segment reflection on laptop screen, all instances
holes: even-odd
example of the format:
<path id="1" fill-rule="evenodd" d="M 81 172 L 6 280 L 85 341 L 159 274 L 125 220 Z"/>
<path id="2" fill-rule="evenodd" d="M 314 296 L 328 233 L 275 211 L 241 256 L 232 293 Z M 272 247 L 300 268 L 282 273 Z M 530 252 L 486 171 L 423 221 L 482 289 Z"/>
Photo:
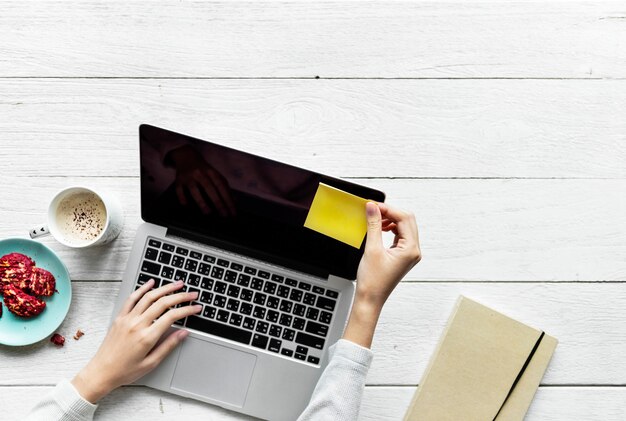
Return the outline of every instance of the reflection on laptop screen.
<path id="1" fill-rule="evenodd" d="M 355 279 L 358 263 L 363 251 L 363 244 L 360 250 L 304 227 L 304 222 L 320 181 L 358 196 L 379 201 L 384 201 L 384 193 L 338 179 L 155 127 L 142 124 L 140 131 L 141 183 L 142 218 L 146 221 L 200 236 L 206 241 L 230 250 L 259 257 L 294 269 L 307 271 L 320 276 L 331 274 L 351 279 Z"/>

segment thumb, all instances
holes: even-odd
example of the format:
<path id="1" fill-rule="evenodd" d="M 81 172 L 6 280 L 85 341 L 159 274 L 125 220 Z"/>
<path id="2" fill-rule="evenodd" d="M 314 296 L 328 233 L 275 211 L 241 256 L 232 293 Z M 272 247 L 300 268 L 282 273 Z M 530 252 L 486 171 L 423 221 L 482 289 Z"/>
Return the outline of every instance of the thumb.
<path id="1" fill-rule="evenodd" d="M 366 206 L 367 228 L 366 249 L 376 249 L 382 247 L 382 226 L 381 213 L 378 205 L 374 202 L 367 202 Z"/>

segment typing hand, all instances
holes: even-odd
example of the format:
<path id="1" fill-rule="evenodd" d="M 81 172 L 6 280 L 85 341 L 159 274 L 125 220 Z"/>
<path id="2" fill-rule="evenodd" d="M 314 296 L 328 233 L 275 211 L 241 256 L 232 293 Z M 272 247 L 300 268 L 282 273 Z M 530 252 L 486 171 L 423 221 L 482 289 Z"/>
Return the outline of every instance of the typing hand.
<path id="1" fill-rule="evenodd" d="M 111 327 L 95 356 L 73 379 L 72 383 L 83 398 L 94 403 L 119 386 L 133 382 L 155 368 L 189 333 L 185 330 L 179 330 L 171 334 L 157 345 L 158 341 L 175 321 L 199 312 L 203 306 L 193 305 L 171 308 L 178 304 L 197 299 L 197 293 L 178 293 L 167 295 L 180 289 L 183 285 L 181 281 L 150 291 L 155 281 L 150 280 L 130 295 Z"/>
<path id="2" fill-rule="evenodd" d="M 367 239 L 364 253 L 357 272 L 357 281 L 355 297 L 348 324 L 344 333 L 344 338 L 366 347 L 370 347 L 377 321 L 383 306 L 390 294 L 407 272 L 421 260 L 418 231 L 415 218 L 412 214 L 381 203 L 367 202 L 366 209 L 368 224 Z M 393 243 L 388 249 L 384 247 L 382 239 L 382 231 L 392 231 L 395 235 Z"/>

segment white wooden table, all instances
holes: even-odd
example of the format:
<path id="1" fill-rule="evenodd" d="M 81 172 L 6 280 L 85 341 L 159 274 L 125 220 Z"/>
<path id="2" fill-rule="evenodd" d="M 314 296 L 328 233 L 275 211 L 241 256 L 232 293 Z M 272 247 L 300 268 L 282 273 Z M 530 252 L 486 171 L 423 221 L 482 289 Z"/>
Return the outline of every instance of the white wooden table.
<path id="1" fill-rule="evenodd" d="M 123 202 L 126 215 L 124 233 L 110 246 L 77 253 L 45 239 L 69 266 L 75 294 L 69 315 L 59 330 L 69 341 L 59 350 L 47 341 L 23 348 L 0 347 L 0 418 L 16 420 L 60 379 L 70 377 L 89 359 L 104 336 L 139 217 L 137 125 L 151 123 L 364 183 L 388 192 L 388 202 L 415 211 L 420 225 L 424 258 L 395 291 L 385 309 L 373 347 L 375 354 L 362 407 L 361 420 L 401 420 L 457 296 L 462 293 L 556 336 L 561 341 L 530 410 L 527 420 L 625 420 L 626 408 L 626 2 L 423 2 L 249 3 L 104 1 L 72 2 L 0 1 L 0 158 L 1 162 L 0 237 L 25 236 L 27 228 L 44 220 L 46 204 L 58 188 L 80 183 L 115 192 Z M 241 420 L 247 417 L 142 387 L 127 387 L 103 400 L 96 419 L 178 420 L 182 419 Z M 87 333 L 79 342 L 70 339 L 78 327 Z"/>

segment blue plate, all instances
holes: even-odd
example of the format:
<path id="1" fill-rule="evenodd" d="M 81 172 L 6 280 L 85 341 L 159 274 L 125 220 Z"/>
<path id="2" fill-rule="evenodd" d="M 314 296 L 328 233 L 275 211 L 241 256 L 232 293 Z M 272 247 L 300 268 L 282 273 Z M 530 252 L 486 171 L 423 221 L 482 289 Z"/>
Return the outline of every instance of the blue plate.
<path id="1" fill-rule="evenodd" d="M 0 256 L 13 252 L 25 254 L 34 260 L 36 265 L 51 272 L 56 279 L 56 286 L 57 292 L 50 297 L 44 297 L 47 306 L 42 313 L 31 318 L 21 318 L 9 312 L 3 303 L 2 316 L 0 320 L 0 344 L 15 346 L 28 345 L 39 341 L 47 337 L 55 331 L 63 321 L 70 307 L 72 293 L 70 277 L 67 269 L 56 254 L 43 244 L 28 239 L 13 238 L 0 241 Z"/>

